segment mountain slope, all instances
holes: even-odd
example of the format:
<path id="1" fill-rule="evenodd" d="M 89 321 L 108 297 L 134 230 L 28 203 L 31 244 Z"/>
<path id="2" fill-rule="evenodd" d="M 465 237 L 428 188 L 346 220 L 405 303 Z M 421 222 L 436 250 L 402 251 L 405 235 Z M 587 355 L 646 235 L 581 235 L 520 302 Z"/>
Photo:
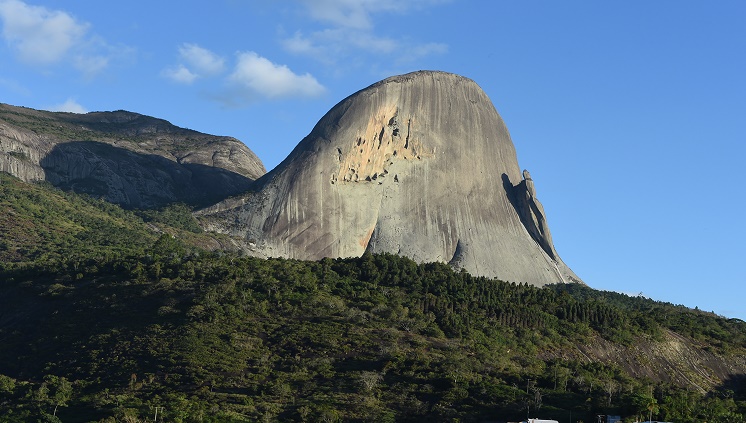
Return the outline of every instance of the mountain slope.
<path id="1" fill-rule="evenodd" d="M 696 343 L 643 315 L 610 303 L 600 307 L 598 300 L 579 300 L 562 292 L 475 278 L 440 264 L 419 264 L 390 254 L 313 262 L 185 253 L 174 244 L 155 247 L 145 256 L 101 262 L 78 280 L 72 267 L 2 272 L 6 282 L 0 285 L 0 378 L 10 378 L 15 383 L 0 411 L 52 412 L 54 401 L 34 403 L 36 396 L 22 393 L 39 391 L 42 381 L 65 377 L 75 387 L 67 408 L 59 411 L 63 421 L 93 421 L 110 416 L 152 417 L 154 406 L 165 407 L 164 418 L 188 421 L 304 421 L 309 420 L 354 421 L 489 421 L 524 418 L 528 406 L 532 416 L 568 421 L 568 414 L 590 422 L 598 414 L 634 415 L 640 412 L 638 398 L 655 398 L 662 408 L 658 415 L 671 421 L 741 421 L 746 410 L 744 385 L 744 324 L 710 316 L 705 322 L 737 335 L 717 348 L 710 337 Z M 676 317 L 687 317 L 693 312 L 646 300 L 646 305 Z M 579 310 L 576 318 L 557 316 Z M 643 350 L 656 355 L 632 354 Z M 669 351 L 674 338 L 677 351 Z"/>
<path id="2" fill-rule="evenodd" d="M 188 232 L 195 227 L 187 208 L 135 213 L 110 204 L 0 174 L 0 240 L 0 421 L 52 421 L 54 410 L 62 421 L 143 421 L 158 407 L 167 421 L 454 421 L 517 420 L 525 417 L 528 406 L 533 417 L 594 421 L 597 414 L 617 414 L 633 418 L 653 398 L 660 407 L 658 419 L 681 422 L 741 422 L 746 411 L 746 323 L 643 298 L 595 291 L 580 284 L 562 284 L 539 288 L 471 276 L 441 263 L 420 264 L 391 254 L 364 254 L 361 258 L 312 261 L 244 257 L 224 251 L 208 252 L 194 248 L 210 236 Z"/>
<path id="3" fill-rule="evenodd" d="M 187 245 L 204 249 L 236 250 L 235 242 L 226 237 L 213 234 L 202 233 L 188 206 L 176 204 L 157 210 L 131 212 L 106 201 L 59 190 L 46 183 L 26 183 L 4 172 L 0 172 L 0 268 L 62 262 L 93 257 L 100 261 L 125 255 L 140 254 L 164 233 L 177 237 Z"/>
<path id="4" fill-rule="evenodd" d="M 253 192 L 202 210 L 207 228 L 245 238 L 259 254 L 312 260 L 324 257 L 359 256 L 365 252 L 402 254 L 419 262 L 436 261 L 449 263 L 473 274 L 535 284 L 581 281 L 562 261 L 554 248 L 543 209 L 528 171 L 521 173 L 508 131 L 486 94 L 471 80 L 454 74 L 421 71 L 384 80 L 346 98 L 329 111 L 281 164 L 254 184 Z"/>
<path id="5" fill-rule="evenodd" d="M 156 240 L 157 234 L 147 228 L 142 220 L 112 204 L 99 200 L 86 201 L 79 197 L 45 186 L 27 183 L 0 171 L 0 263 L 33 262 L 58 259 L 78 254 L 83 256 L 95 253 L 103 255 L 120 252 L 141 250 Z"/>
<path id="6" fill-rule="evenodd" d="M 244 191 L 256 179 L 266 172 L 260 160 L 242 143 L 234 138 L 213 136 L 177 127 L 163 120 L 125 111 L 80 114 L 48 112 L 0 104 L 0 170 L 14 175 L 25 181 L 45 180 L 64 189 L 91 194 L 128 207 L 151 208 L 177 202 L 203 206 Z"/>

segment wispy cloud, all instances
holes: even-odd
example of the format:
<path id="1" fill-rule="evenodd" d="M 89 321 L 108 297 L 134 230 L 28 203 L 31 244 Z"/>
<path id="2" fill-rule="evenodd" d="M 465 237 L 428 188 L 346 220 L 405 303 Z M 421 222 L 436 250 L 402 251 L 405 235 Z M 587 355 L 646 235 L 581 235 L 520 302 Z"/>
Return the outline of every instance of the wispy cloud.
<path id="1" fill-rule="evenodd" d="M 110 57 L 103 55 L 78 55 L 73 58 L 73 66 L 79 71 L 88 77 L 92 77 L 101 72 L 110 65 Z"/>
<path id="2" fill-rule="evenodd" d="M 310 39 L 304 36 L 302 32 L 296 31 L 293 36 L 282 40 L 283 47 L 288 51 L 295 54 L 300 54 L 312 56 L 316 56 L 323 52 L 323 48 L 317 45 Z"/>
<path id="3" fill-rule="evenodd" d="M 183 65 L 178 65 L 178 66 L 165 69 L 161 72 L 161 75 L 175 82 L 188 85 L 193 83 L 199 76 L 191 71 Z"/>
<path id="4" fill-rule="evenodd" d="M 0 21 L 2 21 L 2 38 L 15 52 L 18 59 L 29 66 L 47 67 L 66 62 L 88 76 L 92 76 L 108 66 L 110 58 L 129 50 L 128 48 L 114 48 L 98 37 L 89 33 L 90 24 L 80 21 L 65 11 L 53 10 L 40 6 L 30 5 L 20 0 L 0 0 Z"/>
<path id="5" fill-rule="evenodd" d="M 324 93 L 325 89 L 313 76 L 308 73 L 301 75 L 295 73 L 286 66 L 276 64 L 254 52 L 240 52 L 237 58 L 237 63 L 233 72 L 229 77 L 230 83 L 241 90 L 246 97 L 251 98 L 258 96 L 273 99 L 287 97 L 315 97 Z"/>
<path id="6" fill-rule="evenodd" d="M 48 109 L 49 111 L 60 112 L 66 112 L 83 114 L 89 112 L 85 108 L 72 98 L 68 98 L 64 103 L 58 104 L 53 106 Z"/>
<path id="7" fill-rule="evenodd" d="M 198 72 L 207 75 L 213 75 L 224 71 L 225 59 L 216 54 L 211 51 L 194 44 L 184 43 L 179 49 L 179 53 L 183 60 Z"/>
<path id="8" fill-rule="evenodd" d="M 299 30 L 280 41 L 287 52 L 309 56 L 328 64 L 334 64 L 362 54 L 375 54 L 402 63 L 437 54 L 444 54 L 448 48 L 446 44 L 431 42 L 424 43 L 378 35 L 375 25 L 375 16 L 382 14 L 405 14 L 409 12 L 448 1 L 449 0 L 300 0 L 308 17 L 325 25 L 323 29 L 305 34 Z"/>
<path id="9" fill-rule="evenodd" d="M 411 10 L 417 9 L 444 2 L 444 0 L 301 0 L 314 20 L 333 24 L 334 26 L 352 28 L 359 30 L 368 30 L 373 29 L 372 15 L 379 13 L 405 13 Z"/>
<path id="10" fill-rule="evenodd" d="M 357 0 L 303 0 L 311 18 L 315 20 L 330 23 L 336 26 L 367 30 L 372 28 L 372 23 L 370 19 L 371 8 L 376 8 L 376 1 Z"/>
<path id="11" fill-rule="evenodd" d="M 0 17 L 3 22 L 3 37 L 17 52 L 21 60 L 28 63 L 46 65 L 60 61 L 75 45 L 81 42 L 88 29 L 88 24 L 78 22 L 70 15 L 64 12 L 49 10 L 43 7 L 29 5 L 19 0 L 1 0 L 0 5 Z"/>
<path id="12" fill-rule="evenodd" d="M 199 78 L 214 76 L 223 72 L 225 67 L 225 59 L 217 54 L 196 44 L 184 43 L 178 49 L 178 51 L 181 63 L 176 66 L 164 69 L 161 74 L 175 82 L 189 85 Z"/>

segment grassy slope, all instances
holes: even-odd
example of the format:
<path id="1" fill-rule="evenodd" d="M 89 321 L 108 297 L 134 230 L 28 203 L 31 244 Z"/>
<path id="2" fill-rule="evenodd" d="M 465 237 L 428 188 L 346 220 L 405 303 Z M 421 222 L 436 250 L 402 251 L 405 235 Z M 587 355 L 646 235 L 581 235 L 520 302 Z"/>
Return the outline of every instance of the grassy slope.
<path id="1" fill-rule="evenodd" d="M 23 262 L 52 260 L 76 254 L 87 256 L 95 253 L 104 254 L 114 254 L 141 249 L 150 244 L 158 237 L 134 214 L 100 200 L 86 199 L 76 195 L 62 192 L 45 185 L 28 184 L 0 171 L 0 262 Z"/>

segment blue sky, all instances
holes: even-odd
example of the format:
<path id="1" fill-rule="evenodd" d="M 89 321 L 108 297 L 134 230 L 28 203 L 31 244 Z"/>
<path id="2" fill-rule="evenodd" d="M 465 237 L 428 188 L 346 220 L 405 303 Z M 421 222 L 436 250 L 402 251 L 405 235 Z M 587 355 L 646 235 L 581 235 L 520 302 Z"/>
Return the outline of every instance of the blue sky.
<path id="1" fill-rule="evenodd" d="M 578 275 L 594 288 L 638 294 L 746 320 L 746 230 L 741 220 L 746 204 L 743 165 L 746 149 L 746 2 L 722 0 L 715 2 L 677 0 L 606 2 L 591 1 L 341 0 L 226 0 L 165 2 L 78 0 L 0 0 L 0 102 L 40 109 L 80 112 L 123 109 L 167 119 L 174 124 L 212 134 L 233 136 L 245 142 L 271 170 L 307 134 L 322 115 L 344 97 L 383 78 L 422 68 L 454 72 L 475 80 L 489 95 L 511 132 L 521 167 L 530 170 L 549 220 L 557 250 Z"/>

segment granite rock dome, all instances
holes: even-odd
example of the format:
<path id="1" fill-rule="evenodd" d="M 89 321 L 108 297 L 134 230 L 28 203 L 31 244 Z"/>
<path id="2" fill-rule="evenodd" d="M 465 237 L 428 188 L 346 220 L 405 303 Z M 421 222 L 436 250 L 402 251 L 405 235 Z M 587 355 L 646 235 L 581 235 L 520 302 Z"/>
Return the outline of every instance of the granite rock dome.
<path id="1" fill-rule="evenodd" d="M 419 262 L 442 261 L 473 274 L 538 285 L 581 281 L 562 261 L 554 248 L 542 206 L 528 172 L 521 172 L 508 130 L 489 98 L 473 80 L 445 72 L 421 71 L 385 79 L 348 97 L 331 109 L 281 164 L 252 184 L 252 192 L 217 204 L 200 212 L 208 229 L 243 237 L 257 255 L 307 259 L 359 256 L 366 252 L 387 252 L 407 256 Z"/>

